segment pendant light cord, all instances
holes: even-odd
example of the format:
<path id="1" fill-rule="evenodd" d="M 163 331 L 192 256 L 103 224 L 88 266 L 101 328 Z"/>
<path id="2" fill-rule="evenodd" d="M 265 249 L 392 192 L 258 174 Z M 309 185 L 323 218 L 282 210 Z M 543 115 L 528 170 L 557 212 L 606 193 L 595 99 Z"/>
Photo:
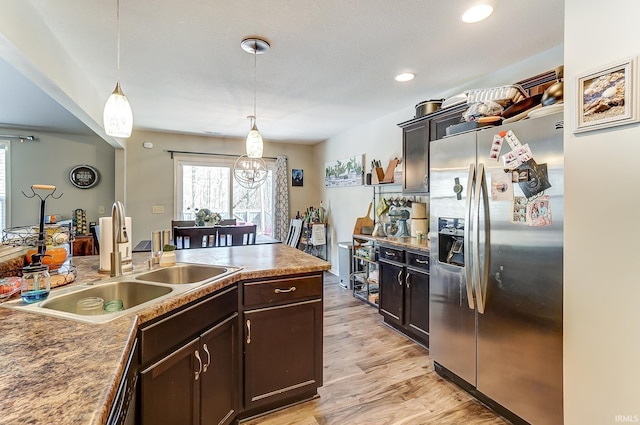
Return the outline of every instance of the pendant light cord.
<path id="1" fill-rule="evenodd" d="M 256 101 L 257 79 L 257 54 L 258 48 L 257 39 L 254 43 L 254 97 L 254 111 L 253 125 L 255 125 L 257 120 L 256 111 Z"/>
<path id="2" fill-rule="evenodd" d="M 119 84 L 120 74 L 120 5 L 120 0 L 116 0 L 117 6 L 117 81 Z"/>

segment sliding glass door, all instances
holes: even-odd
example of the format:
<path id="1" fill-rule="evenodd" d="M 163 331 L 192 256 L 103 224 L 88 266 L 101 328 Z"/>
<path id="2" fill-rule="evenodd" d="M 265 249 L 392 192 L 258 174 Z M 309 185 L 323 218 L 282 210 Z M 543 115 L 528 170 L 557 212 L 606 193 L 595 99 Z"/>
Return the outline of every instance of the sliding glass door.
<path id="1" fill-rule="evenodd" d="M 177 220 L 187 220 L 194 219 L 196 209 L 207 208 L 213 212 L 219 212 L 224 219 L 234 218 L 239 222 L 246 222 L 256 224 L 258 234 L 267 235 L 273 235 L 274 215 L 274 162 L 266 160 L 269 171 L 267 179 L 261 186 L 255 189 L 247 189 L 239 185 L 233 178 L 233 165 L 236 159 L 212 156 L 182 156 L 176 155 L 174 163 L 176 188 L 175 193 L 175 208 Z"/>

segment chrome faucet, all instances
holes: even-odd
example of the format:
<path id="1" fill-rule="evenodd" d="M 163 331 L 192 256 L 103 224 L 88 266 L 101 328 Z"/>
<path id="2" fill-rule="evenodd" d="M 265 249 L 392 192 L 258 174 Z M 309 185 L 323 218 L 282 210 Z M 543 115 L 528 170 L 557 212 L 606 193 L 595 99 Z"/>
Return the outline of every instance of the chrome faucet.
<path id="1" fill-rule="evenodd" d="M 112 277 L 121 276 L 123 272 L 122 263 L 122 255 L 118 246 L 123 243 L 128 243 L 128 238 L 126 226 L 124 207 L 120 201 L 116 201 L 113 205 L 112 210 L 112 250 L 110 258 L 110 276 Z"/>

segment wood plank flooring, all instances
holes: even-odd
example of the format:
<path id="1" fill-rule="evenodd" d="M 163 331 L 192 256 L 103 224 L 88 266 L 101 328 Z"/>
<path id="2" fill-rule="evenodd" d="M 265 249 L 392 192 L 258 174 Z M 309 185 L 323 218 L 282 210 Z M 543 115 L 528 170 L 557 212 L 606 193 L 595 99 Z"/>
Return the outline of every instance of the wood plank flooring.
<path id="1" fill-rule="evenodd" d="M 510 423 L 495 414 L 455 385 L 441 378 L 433 371 L 433 364 L 428 355 L 428 351 L 383 324 L 377 310 L 352 297 L 351 293 L 338 285 L 338 277 L 326 272 L 324 292 L 324 386 L 319 389 L 319 398 L 248 421 L 242 425 L 420 425 L 424 424 L 505 425 Z"/>

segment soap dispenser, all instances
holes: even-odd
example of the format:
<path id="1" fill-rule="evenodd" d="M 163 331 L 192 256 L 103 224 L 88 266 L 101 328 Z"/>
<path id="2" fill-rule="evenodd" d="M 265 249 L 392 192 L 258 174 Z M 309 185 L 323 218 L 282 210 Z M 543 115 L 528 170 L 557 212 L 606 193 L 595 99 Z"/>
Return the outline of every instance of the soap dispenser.
<path id="1" fill-rule="evenodd" d="M 31 264 L 22 268 L 21 291 L 21 298 L 26 303 L 33 303 L 41 301 L 47 298 L 50 292 L 50 280 L 49 267 L 42 264 L 42 260 L 43 254 L 33 254 Z"/>

